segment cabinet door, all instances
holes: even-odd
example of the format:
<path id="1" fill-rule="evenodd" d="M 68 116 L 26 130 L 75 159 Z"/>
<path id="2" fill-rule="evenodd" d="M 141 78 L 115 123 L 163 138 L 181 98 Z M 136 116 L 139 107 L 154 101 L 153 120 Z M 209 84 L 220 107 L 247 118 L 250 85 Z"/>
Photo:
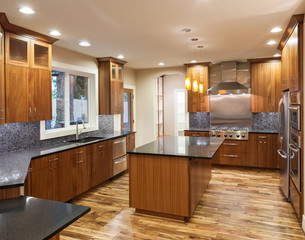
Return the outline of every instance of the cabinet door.
<path id="1" fill-rule="evenodd" d="M 52 120 L 52 108 L 51 104 L 52 99 L 51 92 L 52 91 L 51 86 L 51 73 L 49 70 L 35 69 L 31 69 L 29 80 L 29 104 L 32 110 L 31 121 Z"/>
<path id="2" fill-rule="evenodd" d="M 5 83 L 4 66 L 4 32 L 0 24 L 0 125 L 4 124 L 5 122 Z"/>
<path id="3" fill-rule="evenodd" d="M 281 87 L 282 91 L 289 89 L 289 47 L 286 42 L 286 44 L 282 50 L 282 58 L 281 56 L 282 61 L 281 74 Z"/>
<path id="4" fill-rule="evenodd" d="M 88 154 L 88 158 L 91 159 L 91 186 L 93 187 L 101 183 L 102 181 L 102 175 L 103 163 L 102 165 L 103 157 L 104 157 L 103 154 L 104 150 L 101 150 Z M 101 146 L 103 146 L 102 144 Z"/>
<path id="5" fill-rule="evenodd" d="M 135 134 L 129 134 L 128 136 L 127 134 L 126 141 L 126 151 L 127 151 L 131 150 L 135 148 Z"/>
<path id="6" fill-rule="evenodd" d="M 276 140 L 277 142 L 276 136 L 278 135 L 274 134 L 257 134 L 257 155 L 259 163 L 259 167 L 268 168 L 276 168 L 277 166 L 276 146 Z"/>
<path id="7" fill-rule="evenodd" d="M 37 41 L 32 40 L 31 43 L 31 52 L 30 56 L 31 62 L 31 67 L 34 68 L 42 69 L 51 71 L 52 69 L 52 45 L 50 44 L 45 43 Z"/>
<path id="8" fill-rule="evenodd" d="M 123 112 L 123 82 L 121 81 L 115 80 L 111 80 L 111 114 L 122 114 Z"/>
<path id="9" fill-rule="evenodd" d="M 7 64 L 6 67 L 6 123 L 26 122 L 30 120 L 32 116 L 32 111 L 28 104 L 28 68 L 26 67 L 18 66 Z"/>
<path id="10" fill-rule="evenodd" d="M 291 92 L 300 90 L 299 73 L 299 46 L 298 35 L 299 31 L 298 30 L 298 26 L 296 26 L 294 30 L 287 43 L 289 51 L 289 64 L 289 89 Z"/>
<path id="11" fill-rule="evenodd" d="M 31 174 L 32 185 L 31 186 L 32 196 L 34 197 L 52 200 L 53 196 L 52 179 L 52 166 L 42 168 L 38 169 L 37 170 L 33 168 Z M 35 160 L 38 161 L 40 160 Z"/>
<path id="12" fill-rule="evenodd" d="M 30 39 L 28 38 L 17 35 L 10 33 L 6 33 L 5 36 L 5 49 L 6 55 L 5 53 L 6 59 L 6 63 L 9 64 L 21 66 L 25 67 L 29 67 L 30 65 Z"/>

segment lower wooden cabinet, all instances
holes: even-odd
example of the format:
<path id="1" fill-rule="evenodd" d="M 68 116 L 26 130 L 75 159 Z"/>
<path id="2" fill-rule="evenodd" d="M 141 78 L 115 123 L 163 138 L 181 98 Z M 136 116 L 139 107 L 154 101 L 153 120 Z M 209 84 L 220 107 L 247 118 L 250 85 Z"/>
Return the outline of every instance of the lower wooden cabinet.
<path id="1" fill-rule="evenodd" d="M 25 182 L 25 195 L 46 199 L 65 202 L 79 195 L 97 185 L 111 178 L 112 174 L 112 141 L 109 140 L 85 146 L 38 158 L 32 159 L 28 176 Z"/>
<path id="2" fill-rule="evenodd" d="M 130 134 L 126 136 L 126 151 L 127 151 L 131 150 L 135 148 L 135 134 L 133 133 L 134 134 Z"/>
<path id="3" fill-rule="evenodd" d="M 292 180 L 290 178 L 290 197 L 292 204 L 299 219 L 302 219 L 302 211 L 301 207 L 303 204 L 301 202 L 302 197 L 301 196 L 294 184 Z"/>
<path id="4" fill-rule="evenodd" d="M 258 167 L 267 168 L 277 168 L 277 135 L 275 134 L 255 134 L 257 142 L 257 145 L 256 149 L 257 151 Z"/>
<path id="5" fill-rule="evenodd" d="M 209 132 L 201 132 L 189 131 L 185 131 L 184 134 L 184 136 L 188 136 L 199 137 L 209 137 Z"/>

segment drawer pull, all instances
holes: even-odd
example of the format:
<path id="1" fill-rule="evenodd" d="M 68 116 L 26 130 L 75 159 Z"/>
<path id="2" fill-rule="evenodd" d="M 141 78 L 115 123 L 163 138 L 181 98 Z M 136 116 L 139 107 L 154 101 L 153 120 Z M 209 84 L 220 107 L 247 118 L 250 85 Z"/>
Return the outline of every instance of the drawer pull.
<path id="1" fill-rule="evenodd" d="M 238 158 L 238 155 L 228 155 L 224 154 L 220 156 L 233 158 Z"/>
<path id="2" fill-rule="evenodd" d="M 104 145 L 100 145 L 97 147 L 102 148 L 104 147 Z"/>
<path id="3" fill-rule="evenodd" d="M 259 136 L 259 138 L 264 139 L 268 138 L 266 137 L 268 136 Z"/>
<path id="4" fill-rule="evenodd" d="M 81 160 L 76 163 L 79 164 L 83 162 L 83 160 Z"/>
<path id="5" fill-rule="evenodd" d="M 223 145 L 236 146 L 239 144 L 237 143 L 223 143 Z"/>
<path id="6" fill-rule="evenodd" d="M 83 151 L 79 151 L 78 154 L 84 153 L 83 152 Z"/>
<path id="7" fill-rule="evenodd" d="M 59 158 L 55 158 L 53 159 L 49 159 L 49 162 L 55 161 L 59 160 Z"/>

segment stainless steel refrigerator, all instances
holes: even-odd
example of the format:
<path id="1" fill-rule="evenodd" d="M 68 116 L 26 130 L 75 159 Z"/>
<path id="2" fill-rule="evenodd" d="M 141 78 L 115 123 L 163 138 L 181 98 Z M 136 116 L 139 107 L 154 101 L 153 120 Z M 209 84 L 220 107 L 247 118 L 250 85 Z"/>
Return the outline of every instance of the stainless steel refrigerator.
<path id="1" fill-rule="evenodd" d="M 289 91 L 286 91 L 282 93 L 282 97 L 279 103 L 278 112 L 279 116 L 278 117 L 279 122 L 278 124 L 279 128 L 278 132 L 279 142 L 279 148 L 277 151 L 280 157 L 280 163 L 279 161 L 280 169 L 280 186 L 287 200 L 290 201 L 289 188 L 289 180 L 290 168 L 289 163 L 290 165 L 289 156 L 289 112 L 288 110 L 290 98 Z"/>

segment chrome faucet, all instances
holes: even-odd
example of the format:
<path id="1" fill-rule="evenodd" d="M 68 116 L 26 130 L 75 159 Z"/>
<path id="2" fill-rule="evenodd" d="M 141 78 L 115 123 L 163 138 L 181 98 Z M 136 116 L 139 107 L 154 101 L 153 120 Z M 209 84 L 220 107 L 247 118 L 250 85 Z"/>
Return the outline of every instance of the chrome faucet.
<path id="1" fill-rule="evenodd" d="M 80 120 L 81 121 L 83 125 L 83 129 L 86 129 L 84 121 L 80 118 L 78 120 L 77 118 L 76 125 L 76 140 L 79 140 L 79 137 L 82 132 L 82 129 L 79 133 L 78 128 L 78 121 Z"/>

